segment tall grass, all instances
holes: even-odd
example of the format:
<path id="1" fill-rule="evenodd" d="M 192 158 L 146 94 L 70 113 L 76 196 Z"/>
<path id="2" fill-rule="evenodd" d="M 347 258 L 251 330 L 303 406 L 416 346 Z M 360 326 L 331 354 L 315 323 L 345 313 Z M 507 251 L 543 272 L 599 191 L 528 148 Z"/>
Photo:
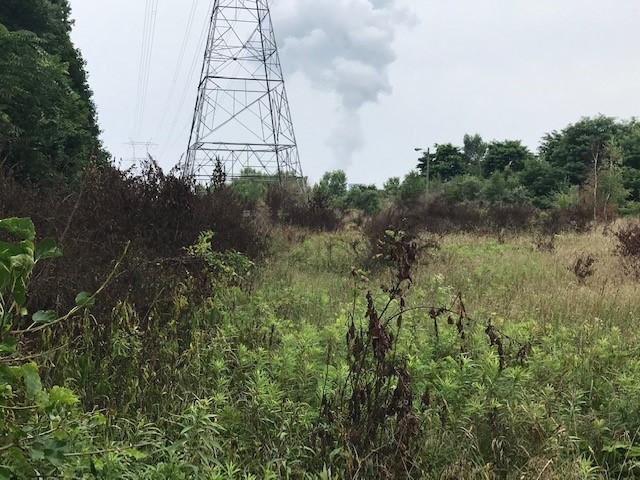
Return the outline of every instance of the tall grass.
<path id="1" fill-rule="evenodd" d="M 186 254 L 198 257 L 197 272 L 163 288 L 163 299 L 143 311 L 123 298 L 110 312 L 110 321 L 87 314 L 74 319 L 62 335 L 41 338 L 49 351 L 38 360 L 45 390 L 61 384 L 76 392 L 85 413 L 73 409 L 75 442 L 56 460 L 24 458 L 55 478 L 152 479 L 320 478 L 543 479 L 634 478 L 640 474 L 640 383 L 639 284 L 621 265 L 615 236 L 605 231 L 558 234 L 553 249 L 540 250 L 532 233 L 492 235 L 444 234 L 438 240 L 439 248 L 424 251 L 411 268 L 412 285 L 400 294 L 392 289 L 398 273 L 389 262 L 371 261 L 365 238 L 357 232 L 314 233 L 289 227 L 275 230 L 271 254 L 253 264 L 235 253 L 217 254 L 206 235 Z M 381 423 L 369 424 L 380 444 L 352 438 L 360 425 L 353 417 L 353 391 L 376 385 L 375 375 L 384 375 L 384 391 L 404 391 L 402 410 L 387 409 Z M 381 325 L 370 331 L 372 312 L 402 312 L 402 335 L 392 329 L 393 361 L 378 370 L 370 359 L 361 362 L 369 370 L 354 378 L 353 340 L 358 336 L 364 345 L 380 340 Z M 597 259 L 592 276 L 580 280 L 572 270 L 577 258 L 585 254 Z M 389 427 L 401 419 L 412 418 L 411 443 L 395 437 L 401 430 Z M 194 283 L 204 280 L 204 296 L 192 297 Z M 0 464 L 7 459 L 0 443 Z M 338 399 L 327 410 L 326 398 Z"/>

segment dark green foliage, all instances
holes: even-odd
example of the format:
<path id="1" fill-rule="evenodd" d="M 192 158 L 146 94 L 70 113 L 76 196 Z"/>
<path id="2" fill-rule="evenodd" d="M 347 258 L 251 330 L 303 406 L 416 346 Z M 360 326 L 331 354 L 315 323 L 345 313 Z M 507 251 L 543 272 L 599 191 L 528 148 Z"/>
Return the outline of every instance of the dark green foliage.
<path id="1" fill-rule="evenodd" d="M 432 193 L 439 193 L 452 202 L 480 201 L 491 203 L 532 204 L 538 208 L 547 209 L 566 206 L 567 201 L 574 204 L 579 201 L 591 209 L 593 218 L 608 220 L 618 212 L 636 212 L 635 202 L 640 202 L 640 130 L 638 120 L 622 121 L 600 115 L 594 118 L 585 118 L 559 132 L 552 132 L 545 136 L 539 149 L 539 156 L 535 156 L 520 141 L 512 140 L 485 142 L 480 135 L 465 135 L 462 148 L 449 144 L 436 145 L 435 153 L 424 153 L 418 165 L 421 175 L 426 176 L 428 166 Z M 409 195 L 405 197 L 413 200 L 420 195 Z M 426 186 L 415 191 L 426 190 Z"/>
<path id="2" fill-rule="evenodd" d="M 510 175 L 503 173 L 495 173 L 487 179 L 470 175 L 457 177 L 442 187 L 442 195 L 447 199 L 453 202 L 468 202 L 479 201 L 486 202 L 492 205 L 499 204 L 517 204 L 528 205 L 532 202 L 530 195 L 526 188 L 520 183 L 517 176 Z"/>
<path id="3" fill-rule="evenodd" d="M 8 0 L 0 4 L 0 157 L 6 157 L 8 165 L 18 178 L 41 183 L 51 181 L 57 178 L 76 179 L 83 166 L 90 161 L 104 158 L 98 138 L 99 131 L 95 119 L 95 112 L 87 82 L 82 59 L 71 43 L 69 36 L 70 29 L 69 8 L 66 1 L 34 0 Z"/>
<path id="4" fill-rule="evenodd" d="M 429 168 L 429 173 L 430 177 L 446 181 L 457 176 L 461 175 L 467 171 L 467 158 L 463 153 L 461 149 L 451 144 L 436 145 L 434 154 L 426 152 L 419 161 L 418 168 L 423 176 L 427 176 L 427 168 Z"/>
<path id="5" fill-rule="evenodd" d="M 401 183 L 400 177 L 393 177 L 384 182 L 383 189 L 385 194 L 390 198 L 395 198 L 399 195 Z"/>
<path id="6" fill-rule="evenodd" d="M 519 181 L 526 189 L 530 197 L 536 206 L 543 208 L 547 208 L 552 206 L 553 196 L 562 189 L 562 178 L 558 176 L 558 171 L 553 168 L 549 163 L 544 160 L 530 158 L 526 160 L 522 169 L 519 173 Z"/>
<path id="7" fill-rule="evenodd" d="M 92 102 L 92 93 L 88 84 L 84 61 L 80 53 L 73 45 L 70 38 L 72 23 L 70 16 L 71 11 L 68 0 L 4 0 L 0 6 L 0 23 L 4 24 L 10 31 L 26 30 L 34 33 L 42 40 L 44 49 L 50 54 L 58 57 L 67 66 L 73 90 L 78 94 L 92 113 L 92 131 L 96 137 L 98 133 L 98 128 L 93 117 L 94 109 Z"/>
<path id="8" fill-rule="evenodd" d="M 425 194 L 427 186 L 427 182 L 424 176 L 422 176 L 418 171 L 413 171 L 406 175 L 400 186 L 399 193 L 399 199 L 400 203 L 409 205 L 417 201 Z"/>
<path id="9" fill-rule="evenodd" d="M 66 66 L 43 50 L 37 37 L 27 32 L 10 32 L 0 25 L 0 113 L 4 120 L 0 125 L 0 155 L 6 156 L 8 165 L 19 178 L 42 182 L 50 181 L 56 178 L 75 178 L 84 164 L 96 151 L 97 143 L 91 127 L 92 113 L 88 106 L 72 88 Z"/>
<path id="10" fill-rule="evenodd" d="M 492 203 L 502 203 L 528 205 L 530 201 L 525 187 L 519 183 L 517 177 L 501 172 L 496 172 L 489 177 L 483 189 L 482 194 L 483 198 Z"/>
<path id="11" fill-rule="evenodd" d="M 623 123 L 620 127 L 621 132 L 617 139 L 616 139 L 622 154 L 625 167 L 636 169 L 640 169 L 640 124 L 635 118 L 627 124 Z"/>
<path id="12" fill-rule="evenodd" d="M 625 167 L 622 171 L 622 176 L 624 184 L 624 187 L 628 190 L 630 199 L 637 202 L 640 201 L 640 170 L 633 168 L 629 167 Z"/>
<path id="13" fill-rule="evenodd" d="M 314 186 L 313 195 L 317 202 L 318 203 L 334 208 L 339 208 L 342 204 L 343 199 L 347 192 L 347 180 L 345 172 L 341 170 L 334 171 L 325 173 L 317 185 Z"/>
<path id="14" fill-rule="evenodd" d="M 474 201 L 483 199 L 483 192 L 486 182 L 482 177 L 471 175 L 464 175 L 451 180 L 443 189 L 443 195 L 449 200 L 453 202 L 457 202 Z"/>
<path id="15" fill-rule="evenodd" d="M 539 149 L 541 157 L 547 161 L 563 175 L 562 180 L 574 185 L 582 184 L 593 169 L 594 158 L 599 158 L 602 163 L 607 150 L 607 145 L 623 130 L 623 126 L 613 118 L 602 116 L 592 118 L 584 118 L 578 122 L 567 127 L 560 132 L 555 131 L 548 134 L 544 137 Z"/>
<path id="16" fill-rule="evenodd" d="M 488 177 L 495 173 L 499 173 L 507 171 L 512 172 L 517 172 L 523 169 L 527 160 L 531 159 L 532 155 L 528 148 L 519 141 L 506 140 L 501 142 L 496 141 L 489 144 L 485 157 L 482 164 L 483 174 Z"/>
<path id="17" fill-rule="evenodd" d="M 351 187 L 344 198 L 343 204 L 345 208 L 352 208 L 360 210 L 367 214 L 376 214 L 380 209 L 380 193 L 375 185 L 356 185 Z"/>

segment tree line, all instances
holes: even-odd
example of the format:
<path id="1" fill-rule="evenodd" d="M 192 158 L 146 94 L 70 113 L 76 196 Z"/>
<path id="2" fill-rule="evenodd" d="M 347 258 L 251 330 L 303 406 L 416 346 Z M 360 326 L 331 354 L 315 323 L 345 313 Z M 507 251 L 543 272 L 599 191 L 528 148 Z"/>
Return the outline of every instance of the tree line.
<path id="1" fill-rule="evenodd" d="M 486 141 L 479 135 L 465 135 L 460 146 L 449 143 L 438 144 L 422 154 L 415 168 L 403 178 L 397 177 L 388 179 L 381 190 L 374 185 L 348 185 L 345 173 L 340 170 L 326 173 L 314 188 L 314 195 L 335 207 L 343 209 L 355 208 L 373 214 L 390 202 L 409 205 L 426 196 L 441 196 L 451 202 L 474 202 L 530 205 L 542 209 L 568 206 L 579 203 L 587 204 L 594 209 L 594 216 L 611 207 L 627 213 L 640 210 L 640 123 L 635 119 L 621 120 L 601 115 L 594 117 L 585 117 L 561 130 L 548 133 L 543 138 L 537 152 L 533 152 L 519 140 Z"/>

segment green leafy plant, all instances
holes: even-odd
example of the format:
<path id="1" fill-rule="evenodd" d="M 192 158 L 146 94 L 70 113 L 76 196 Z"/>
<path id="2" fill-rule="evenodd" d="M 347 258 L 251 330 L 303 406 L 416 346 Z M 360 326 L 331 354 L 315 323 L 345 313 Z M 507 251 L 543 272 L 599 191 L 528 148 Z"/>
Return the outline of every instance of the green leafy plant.
<path id="1" fill-rule="evenodd" d="M 63 321 L 89 308 L 95 300 L 95 296 L 105 287 L 109 280 L 94 294 L 84 293 L 79 294 L 75 306 L 65 316 L 60 316 L 53 311 L 39 311 L 28 317 L 27 300 L 29 281 L 37 264 L 41 261 L 61 256 L 62 252 L 52 240 L 46 240 L 36 243 L 34 225 L 29 218 L 8 218 L 0 221 L 0 229 L 11 239 L 0 243 L 0 479 L 45 477 L 49 478 L 60 475 L 78 461 L 84 454 L 77 454 L 91 446 L 90 432 L 105 422 L 100 414 L 84 414 L 78 410 L 79 399 L 75 393 L 69 389 L 57 386 L 47 389 L 43 387 L 37 364 L 32 360 L 46 356 L 47 352 L 29 355 L 22 354 L 19 347 L 26 335 L 32 335 Z"/>
<path id="2" fill-rule="evenodd" d="M 201 259 L 205 263 L 209 276 L 213 283 L 227 285 L 240 285 L 248 281 L 255 264 L 244 255 L 238 252 L 231 250 L 221 252 L 214 250 L 213 246 L 214 232 L 208 231 L 202 233 L 194 245 L 186 249 L 188 254 L 193 257 Z"/>

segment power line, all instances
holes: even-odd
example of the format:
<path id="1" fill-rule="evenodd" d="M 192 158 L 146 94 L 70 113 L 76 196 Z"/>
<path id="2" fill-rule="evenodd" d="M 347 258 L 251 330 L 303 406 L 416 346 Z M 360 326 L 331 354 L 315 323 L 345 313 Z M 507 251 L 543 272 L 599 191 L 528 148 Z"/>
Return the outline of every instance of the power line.
<path id="1" fill-rule="evenodd" d="M 156 30 L 158 10 L 158 4 L 159 0 L 155 0 L 153 7 L 152 22 L 150 34 L 150 42 L 147 61 L 146 72 L 140 117 L 141 127 L 144 121 L 144 117 L 146 106 L 146 99 L 148 94 L 149 84 L 151 73 L 151 69 Z"/>
<path id="2" fill-rule="evenodd" d="M 149 28 L 150 12 L 151 0 L 146 0 L 142 33 L 142 38 L 138 70 L 138 77 L 137 88 L 136 103 L 134 112 L 133 127 L 133 131 L 137 133 L 139 122 L 139 115 L 142 93 L 142 89 L 144 74 L 143 68 L 145 64 L 147 44 L 147 37 Z"/>
<path id="3" fill-rule="evenodd" d="M 148 94 L 148 90 L 155 37 L 158 9 L 158 0 L 147 0 L 145 7 L 143 34 L 140 61 L 139 65 L 138 88 L 138 93 L 135 113 L 134 116 L 134 131 L 137 137 L 142 127 L 146 105 L 146 99 Z"/>
<path id="4" fill-rule="evenodd" d="M 211 0 L 209 9 L 206 17 L 198 40 L 196 46 L 183 90 L 178 105 L 177 110 L 174 116 L 168 132 L 164 139 L 164 145 L 160 157 L 163 158 L 174 136 L 179 117 L 180 108 L 184 105 L 187 95 L 192 90 L 192 82 L 200 57 L 205 49 L 204 45 L 207 39 L 207 33 L 209 25 L 209 13 L 213 11 L 214 0 Z M 190 118 L 188 122 L 192 122 Z"/>
<path id="5" fill-rule="evenodd" d="M 189 14 L 186 26 L 173 77 L 165 103 L 162 115 L 160 117 L 159 123 L 156 132 L 160 133 L 164 127 L 167 115 L 176 90 L 177 83 L 181 72 L 182 72 L 182 66 L 189 38 L 189 34 L 191 31 L 195 18 L 198 0 L 193 0 Z"/>

